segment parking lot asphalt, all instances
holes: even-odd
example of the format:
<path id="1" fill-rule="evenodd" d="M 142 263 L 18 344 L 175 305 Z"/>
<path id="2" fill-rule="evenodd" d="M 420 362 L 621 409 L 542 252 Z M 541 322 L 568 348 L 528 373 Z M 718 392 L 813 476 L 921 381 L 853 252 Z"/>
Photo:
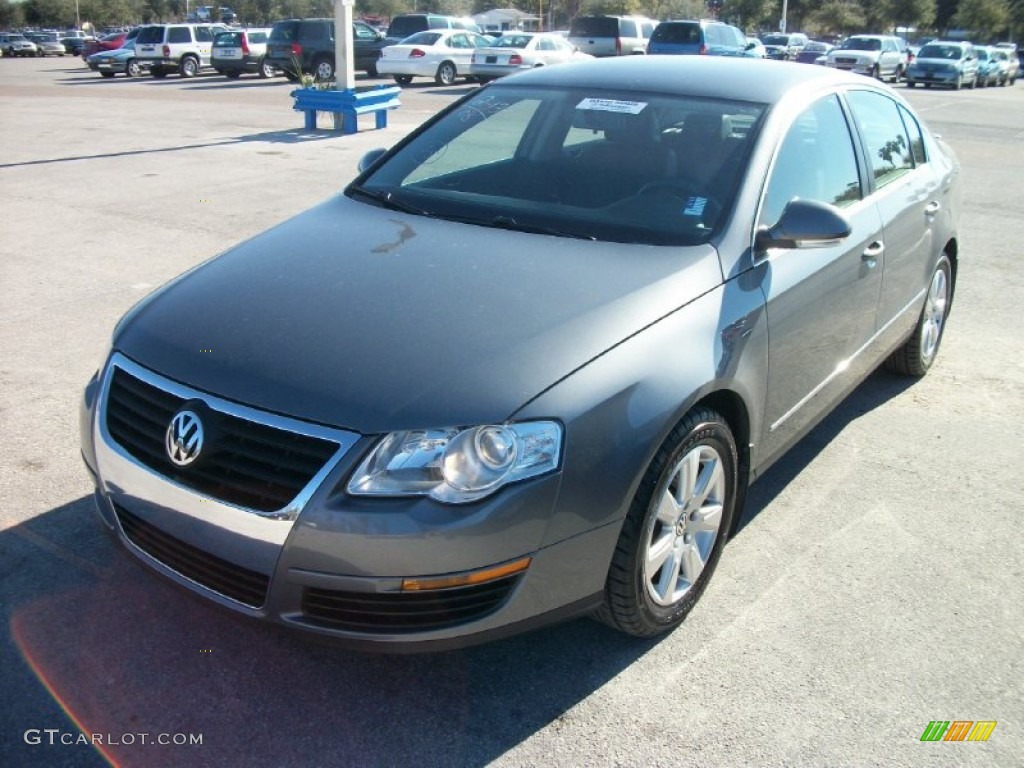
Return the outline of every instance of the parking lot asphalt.
<path id="1" fill-rule="evenodd" d="M 1019 765 L 1024 751 L 1024 550 L 1020 528 L 1024 502 L 1020 416 L 1024 411 L 1024 344 L 1015 323 L 1024 300 L 1020 247 L 1024 234 L 1024 85 L 954 93 L 900 89 L 961 158 L 965 184 L 961 271 L 946 337 L 936 367 L 917 383 L 877 373 L 752 489 L 746 515 L 703 599 L 681 628 L 661 640 L 638 642 L 584 619 L 463 652 L 399 657 L 354 654 L 234 618 L 141 570 L 106 536 L 95 518 L 78 450 L 77 407 L 80 389 L 100 361 L 116 320 L 147 292 L 188 268 L 341 190 L 366 150 L 391 144 L 471 86 L 406 88 L 387 129 L 347 136 L 302 130 L 283 79 L 105 80 L 68 59 L 0 60 L 0 436 L 0 598 L 7 629 L 3 642 L 0 764 L 13 766 L 174 765 L 504 766 Z M 933 720 L 997 721 L 987 743 L 920 742 Z"/>

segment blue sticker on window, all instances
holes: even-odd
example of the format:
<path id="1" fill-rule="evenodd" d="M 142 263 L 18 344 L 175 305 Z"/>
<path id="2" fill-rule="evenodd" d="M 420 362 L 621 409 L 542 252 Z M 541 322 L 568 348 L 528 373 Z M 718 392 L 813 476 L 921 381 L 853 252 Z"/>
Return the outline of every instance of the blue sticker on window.
<path id="1" fill-rule="evenodd" d="M 702 216 L 708 198 L 692 196 L 687 199 L 683 212 L 683 215 L 690 216 Z"/>

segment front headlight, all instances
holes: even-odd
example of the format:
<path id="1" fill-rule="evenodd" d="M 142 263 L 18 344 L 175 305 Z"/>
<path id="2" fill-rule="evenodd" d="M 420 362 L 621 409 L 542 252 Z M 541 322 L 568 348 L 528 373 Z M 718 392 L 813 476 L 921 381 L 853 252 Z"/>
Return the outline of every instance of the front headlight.
<path id="1" fill-rule="evenodd" d="M 357 496 L 409 496 L 424 495 L 441 502 L 454 504 L 471 502 L 489 495 L 507 484 L 543 474 L 558 469 L 562 440 L 562 427 L 555 422 L 537 421 L 499 425 L 393 432 L 386 436 L 362 462 L 348 483 L 347 492 Z"/>

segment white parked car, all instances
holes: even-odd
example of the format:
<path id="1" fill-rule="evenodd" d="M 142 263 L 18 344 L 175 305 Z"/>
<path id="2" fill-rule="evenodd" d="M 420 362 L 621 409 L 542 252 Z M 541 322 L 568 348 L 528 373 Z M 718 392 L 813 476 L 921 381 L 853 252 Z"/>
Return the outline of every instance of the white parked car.
<path id="1" fill-rule="evenodd" d="M 827 66 L 870 76 L 880 80 L 889 79 L 893 82 L 898 82 L 903 77 L 906 67 L 906 53 L 895 37 L 887 35 L 855 35 L 841 43 L 828 53 L 826 61 Z"/>
<path id="2" fill-rule="evenodd" d="M 590 54 L 583 53 L 561 36 L 553 33 L 506 32 L 489 46 L 475 50 L 469 74 L 482 82 L 513 73 L 520 70 L 593 58 Z"/>
<path id="3" fill-rule="evenodd" d="M 377 64 L 378 73 L 392 75 L 397 83 L 404 85 L 410 83 L 413 77 L 431 77 L 440 85 L 450 85 L 459 77 L 469 77 L 473 54 L 477 48 L 492 46 L 492 40 L 470 31 L 455 29 L 436 29 L 416 33 L 406 38 L 399 44 L 385 47 Z"/>

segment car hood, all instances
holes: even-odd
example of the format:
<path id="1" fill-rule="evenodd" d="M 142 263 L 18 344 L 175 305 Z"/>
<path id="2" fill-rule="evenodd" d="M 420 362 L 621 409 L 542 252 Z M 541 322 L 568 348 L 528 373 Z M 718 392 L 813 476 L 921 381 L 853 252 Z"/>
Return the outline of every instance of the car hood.
<path id="1" fill-rule="evenodd" d="M 231 400 L 291 416 L 366 433 L 500 421 L 512 416 L 523 404 L 613 346 L 722 283 L 718 253 L 709 245 L 681 248 L 600 243 L 493 229 L 398 213 L 338 196 L 195 268 L 146 299 L 126 316 L 115 333 L 114 347 L 141 364 L 168 377 Z"/>

